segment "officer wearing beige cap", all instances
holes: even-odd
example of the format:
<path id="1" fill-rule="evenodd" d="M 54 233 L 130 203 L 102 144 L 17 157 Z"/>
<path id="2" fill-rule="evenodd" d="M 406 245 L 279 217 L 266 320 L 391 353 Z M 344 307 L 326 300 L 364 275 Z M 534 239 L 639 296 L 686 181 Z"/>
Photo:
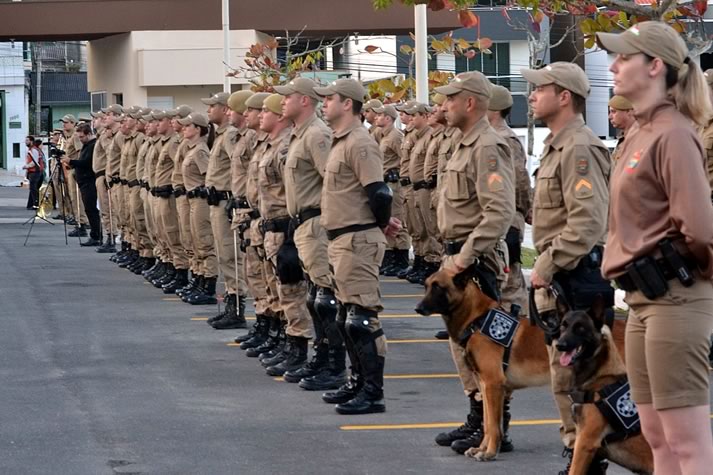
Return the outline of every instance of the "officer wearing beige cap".
<path id="1" fill-rule="evenodd" d="M 374 110 L 377 114 L 376 123 L 382 130 L 383 135 L 379 145 L 383 158 L 384 180 L 392 191 L 393 195 L 391 210 L 391 215 L 402 222 L 406 221 L 406 212 L 404 200 L 404 195 L 400 181 L 400 170 L 401 148 L 404 137 L 403 133 L 394 125 L 400 114 L 392 104 Z M 382 264 L 381 273 L 386 276 L 395 276 L 409 267 L 409 254 L 411 247 L 411 236 L 403 226 L 394 236 L 387 236 L 387 246 L 384 259 Z"/>
<path id="2" fill-rule="evenodd" d="M 410 239 L 412 238 L 413 230 L 418 225 L 414 224 L 415 216 L 415 202 L 412 181 L 410 177 L 410 167 L 411 151 L 415 143 L 415 131 L 412 122 L 412 116 L 404 112 L 416 104 L 416 101 L 409 101 L 395 106 L 396 110 L 399 112 L 400 120 L 404 127 L 404 136 L 401 145 L 400 172 L 400 182 L 404 199 L 405 217 L 404 228 L 408 231 Z M 422 259 L 419 255 L 413 265 L 401 270 L 397 275 L 400 279 L 406 279 L 411 272 L 422 269 Z M 412 241 L 415 249 L 417 244 Z"/>
<path id="3" fill-rule="evenodd" d="M 288 212 L 293 219 L 294 239 L 301 261 L 310 281 L 309 295 L 307 305 L 312 318 L 315 332 L 314 357 L 310 362 L 300 368 L 284 373 L 287 382 L 300 382 L 301 387 L 310 390 L 336 389 L 346 381 L 346 350 L 336 322 L 338 304 L 332 286 L 333 278 L 327 257 L 328 241 L 326 233 L 320 222 L 323 175 L 332 140 L 332 130 L 317 116 L 316 111 L 320 98 L 314 91 L 315 83 L 307 78 L 296 78 L 285 86 L 275 87 L 276 91 L 284 95 L 283 104 L 283 116 L 294 123 L 291 136 L 284 178 Z"/>
<path id="4" fill-rule="evenodd" d="M 462 136 L 444 170 L 437 211 L 438 227 L 444 242 L 445 255 L 442 261 L 442 268 L 454 273 L 458 273 L 476 264 L 480 273 L 488 278 L 493 289 L 499 289 L 505 281 L 506 251 L 503 239 L 515 213 L 514 174 L 507 144 L 489 125 L 486 115 L 491 94 L 491 83 L 479 72 L 460 73 L 447 86 L 437 87 L 434 91 L 447 97 L 444 103 L 448 124 L 461 130 Z M 475 421 L 473 432 L 461 431 L 439 434 L 436 439 L 438 445 L 451 445 L 452 449 L 460 453 L 480 443 L 480 424 L 483 415 L 482 401 L 476 396 L 479 390 L 477 377 L 466 363 L 464 349 L 456 342 L 450 339 L 450 349 L 466 394 L 470 402 L 469 420 Z M 500 451 L 513 450 L 508 436 L 509 408 L 507 399 L 504 406 L 504 431 Z"/>
<path id="5" fill-rule="evenodd" d="M 120 172 L 121 156 L 121 152 L 124 140 L 124 136 L 120 130 L 120 124 L 123 112 L 123 108 L 119 105 L 113 104 L 102 110 L 106 115 L 107 128 L 113 128 L 112 132 L 107 134 L 107 138 L 110 138 L 110 142 L 106 148 L 107 154 L 106 177 L 109 189 L 110 204 L 112 219 L 116 228 L 117 234 L 120 233 L 119 226 L 119 216 L 121 212 L 123 194 L 120 190 L 121 181 L 119 176 Z M 128 258 L 131 250 L 130 245 L 122 235 L 121 240 L 121 250 L 111 258 L 114 262 Z"/>
<path id="6" fill-rule="evenodd" d="M 351 379 L 336 391 L 323 394 L 325 402 L 337 404 L 336 411 L 342 414 L 361 414 L 385 411 L 383 391 L 383 375 L 386 351 L 386 340 L 377 315 L 384 309 L 380 301 L 379 268 L 384 255 L 386 243 L 385 234 L 393 234 L 400 226 L 398 220 L 391 218 L 392 192 L 383 180 L 383 159 L 378 147 L 361 123 L 360 116 L 365 90 L 361 83 L 352 79 L 340 79 L 325 87 L 314 88 L 317 94 L 324 97 L 324 115 L 334 132 L 333 144 L 327 161 L 321 205 L 322 209 L 321 223 L 327 231 L 329 260 L 334 270 L 337 297 L 341 304 L 338 319 L 352 364 Z"/>
<path id="7" fill-rule="evenodd" d="M 640 22 L 618 35 L 597 33 L 597 43 L 616 56 L 609 69 L 613 73 L 614 92 L 627 98 L 634 107 L 637 123 L 628 133 L 611 180 L 608 236 L 602 269 L 605 276 L 616 280 L 619 288 L 625 290 L 629 313 L 626 328 L 626 364 L 632 399 L 637 405 L 643 434 L 651 444 L 655 473 L 709 474 L 713 465 L 713 440 L 710 423 L 710 369 L 709 365 L 710 335 L 713 330 L 713 208 L 708 199 L 711 191 L 705 172 L 706 153 L 695 129 L 706 125 L 713 114 L 706 79 L 696 62 L 691 60 L 684 36 L 665 22 Z"/>
<path id="8" fill-rule="evenodd" d="M 147 243 L 140 238 L 137 222 L 143 212 L 143 204 L 140 194 L 140 184 L 137 174 L 138 154 L 145 140 L 145 135 L 142 131 L 144 127 L 139 125 L 137 118 L 139 116 L 137 112 L 133 112 L 126 115 L 121 124 L 126 126 L 125 140 L 122 149 L 122 158 L 120 168 L 120 175 L 125 182 L 123 186 L 125 207 L 124 216 L 124 225 L 134 253 L 132 259 L 120 265 L 133 272 L 138 269 L 145 270 L 146 258 L 148 251 Z M 136 107 L 135 111 L 140 110 Z"/>
<path id="9" fill-rule="evenodd" d="M 510 157 L 515 172 L 516 214 L 506 236 L 509 258 L 509 272 L 507 278 L 507 282 L 502 292 L 502 303 L 505 309 L 514 304 L 520 305 L 521 315 L 527 316 L 528 304 L 527 289 L 521 266 L 521 244 L 524 238 L 525 228 L 525 222 L 531 211 L 532 190 L 527 169 L 527 156 L 519 136 L 507 125 L 507 118 L 510 113 L 513 103 L 512 95 L 508 89 L 499 85 L 493 85 L 487 116 L 492 128 L 502 136 L 510 147 Z"/>
<path id="10" fill-rule="evenodd" d="M 570 280 L 590 275 L 608 292 L 608 282 L 602 282 L 599 270 L 607 224 L 608 186 L 611 162 L 607 148 L 585 124 L 582 115 L 590 87 L 586 74 L 577 64 L 557 62 L 538 70 L 522 69 L 521 73 L 526 80 L 535 86 L 529 99 L 535 118 L 543 121 L 550 129 L 537 172 L 533 208 L 533 241 L 539 254 L 531 274 L 531 285 L 541 293 L 548 293 L 548 287 L 554 279 L 565 289 L 571 289 Z M 563 422 L 560 431 L 567 455 L 571 457 L 575 439 L 575 426 L 571 415 L 569 394 L 572 382 L 572 369 L 560 366 L 560 354 L 556 349 L 556 339 L 551 338 L 548 347 L 552 372 L 552 387 L 559 412 Z M 567 298 L 576 309 L 584 305 L 583 296 L 567 292 Z"/>
<path id="11" fill-rule="evenodd" d="M 70 211 L 64 215 L 74 216 L 75 225 L 78 226 L 68 235 L 74 237 L 87 235 L 86 227 L 88 222 L 81 198 L 77 192 L 78 188 L 75 176 L 75 170 L 65 165 L 64 171 L 69 198 L 71 202 L 71 210 L 69 203 L 64 203 L 63 207 Z M 61 150 L 65 151 L 65 157 L 71 160 L 78 160 L 82 145 L 77 136 L 75 130 L 77 124 L 77 120 L 73 115 L 69 114 L 64 116 L 60 120 L 63 125 L 63 135 L 59 145 Z"/>
<path id="12" fill-rule="evenodd" d="M 377 99 L 371 99 L 364 104 L 362 112 L 366 121 L 370 126 L 368 130 L 370 134 L 378 144 L 383 136 L 383 132 L 376 122 L 376 116 L 377 114 L 376 109 L 383 107 L 383 103 Z"/>
<path id="13" fill-rule="evenodd" d="M 109 205 L 109 191 L 106 180 L 107 153 L 106 148 L 110 142 L 107 138 L 106 132 L 107 128 L 106 114 L 100 111 L 92 113 L 97 133 L 97 139 L 93 153 L 92 165 L 96 178 L 97 199 L 98 197 L 103 232 L 107 235 L 106 242 L 96 250 L 99 252 L 114 252 L 114 245 L 113 241 L 116 231 L 112 229 L 112 223 L 110 222 Z"/>
<path id="14" fill-rule="evenodd" d="M 231 185 L 231 165 L 230 158 L 238 137 L 237 130 L 230 124 L 229 93 L 221 92 L 201 101 L 208 106 L 208 118 L 216 126 L 214 142 L 211 149 L 210 159 L 206 177 L 206 187 L 209 191 L 209 201 L 211 217 L 211 226 L 220 267 L 225 283 L 227 297 L 224 313 L 219 314 L 220 318 L 210 322 L 214 329 L 246 328 L 245 314 L 246 298 L 246 286 L 244 278 L 239 272 L 242 267 L 242 261 L 236 263 L 232 228 L 225 207 L 232 196 Z M 242 252 L 238 251 L 238 259 L 242 260 Z M 238 279 L 236 282 L 236 265 L 238 269 Z"/>
<path id="15" fill-rule="evenodd" d="M 129 179 L 138 180 L 138 190 L 137 197 L 132 196 L 132 217 L 138 242 L 141 261 L 141 265 L 137 264 L 131 269 L 136 274 L 141 274 L 153 267 L 157 263 L 154 254 L 154 244 L 149 229 L 147 211 L 150 195 L 145 183 L 146 161 L 150 147 L 152 147 L 152 137 L 156 134 L 156 130 L 149 127 L 144 115 L 140 111 L 132 115 L 137 121 L 137 130 L 143 133 L 145 137 L 138 150 L 137 154 L 135 175 Z"/>
<path id="16" fill-rule="evenodd" d="M 608 105 L 609 111 L 608 118 L 613 127 L 619 130 L 620 132 L 617 138 L 617 144 L 615 149 L 612 153 L 612 160 L 615 164 L 618 161 L 620 152 L 622 148 L 626 133 L 634 124 L 636 120 L 633 110 L 633 105 L 625 98 L 619 95 L 615 95 L 609 100 Z"/>

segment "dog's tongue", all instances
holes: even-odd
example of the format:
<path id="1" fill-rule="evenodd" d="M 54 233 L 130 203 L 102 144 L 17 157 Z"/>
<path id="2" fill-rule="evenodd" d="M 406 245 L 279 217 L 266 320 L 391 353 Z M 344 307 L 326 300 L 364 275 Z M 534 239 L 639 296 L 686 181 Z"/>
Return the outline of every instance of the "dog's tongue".
<path id="1" fill-rule="evenodd" d="M 570 366 L 576 350 L 575 350 L 570 351 L 565 353 L 562 353 L 560 357 L 560 364 L 562 367 L 566 367 Z"/>

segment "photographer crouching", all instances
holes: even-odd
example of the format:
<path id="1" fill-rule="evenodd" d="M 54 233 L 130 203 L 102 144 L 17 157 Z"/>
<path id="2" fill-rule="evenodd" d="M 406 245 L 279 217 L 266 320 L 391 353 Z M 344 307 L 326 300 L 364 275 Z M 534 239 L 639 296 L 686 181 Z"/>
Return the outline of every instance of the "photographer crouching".
<path id="1" fill-rule="evenodd" d="M 93 153 L 96 139 L 89 124 L 81 123 L 76 128 L 77 137 L 83 144 L 79 158 L 75 160 L 70 160 L 67 156 L 61 159 L 62 163 L 74 169 L 81 196 L 90 226 L 90 239 L 79 245 L 86 247 L 102 245 L 102 235 L 100 215 L 96 205 L 97 201 L 97 191 L 95 181 L 95 176 L 92 165 Z"/>

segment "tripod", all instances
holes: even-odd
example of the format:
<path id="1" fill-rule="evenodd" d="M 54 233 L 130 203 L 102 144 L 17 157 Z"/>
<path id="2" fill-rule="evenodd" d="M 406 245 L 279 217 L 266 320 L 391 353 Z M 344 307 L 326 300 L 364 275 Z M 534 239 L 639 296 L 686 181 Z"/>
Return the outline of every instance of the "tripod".
<path id="1" fill-rule="evenodd" d="M 52 184 L 55 174 L 58 178 L 57 182 L 60 184 L 59 189 L 54 191 L 57 192 L 58 190 L 61 195 L 63 204 L 69 201 L 69 208 L 72 208 L 71 198 L 68 192 L 63 170 L 59 158 L 54 158 L 55 162 L 52 170 L 51 170 L 48 183 Z M 30 227 L 23 246 L 26 246 L 34 226 L 37 219 L 40 219 L 47 223 L 53 225 L 55 224 L 39 214 L 41 207 L 39 205 L 35 215 L 26 221 L 23 225 L 30 223 Z M 66 217 L 64 217 L 63 222 L 64 230 L 65 244 L 68 245 L 68 239 Z M 39 201 L 40 205 L 46 200 L 50 186 L 48 185 L 45 189 L 43 195 Z"/>

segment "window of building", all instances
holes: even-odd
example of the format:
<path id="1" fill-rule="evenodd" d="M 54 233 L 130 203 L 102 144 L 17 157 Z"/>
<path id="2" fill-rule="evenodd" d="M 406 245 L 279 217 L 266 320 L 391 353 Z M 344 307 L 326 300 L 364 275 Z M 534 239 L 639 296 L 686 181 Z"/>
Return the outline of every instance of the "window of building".
<path id="1" fill-rule="evenodd" d="M 494 43 L 490 49 L 492 54 L 479 54 L 472 59 L 461 56 L 455 58 L 456 74 L 469 71 L 479 71 L 491 78 L 493 82 L 508 88 L 510 87 L 510 82 L 509 78 L 499 78 L 497 77 L 510 75 L 509 43 Z"/>
<path id="2" fill-rule="evenodd" d="M 13 143 L 12 148 L 13 154 L 13 158 L 20 158 L 20 143 Z"/>
<path id="3" fill-rule="evenodd" d="M 123 105 L 123 93 L 116 93 L 112 95 L 113 97 L 113 103 L 116 104 L 124 106 Z"/>
<path id="4" fill-rule="evenodd" d="M 94 112 L 98 111 L 103 108 L 107 106 L 106 102 L 107 94 L 104 90 L 99 92 L 91 92 L 91 110 Z"/>
<path id="5" fill-rule="evenodd" d="M 153 109 L 164 110 L 174 109 L 174 100 L 173 96 L 153 96 L 147 98 L 147 106 Z"/>

